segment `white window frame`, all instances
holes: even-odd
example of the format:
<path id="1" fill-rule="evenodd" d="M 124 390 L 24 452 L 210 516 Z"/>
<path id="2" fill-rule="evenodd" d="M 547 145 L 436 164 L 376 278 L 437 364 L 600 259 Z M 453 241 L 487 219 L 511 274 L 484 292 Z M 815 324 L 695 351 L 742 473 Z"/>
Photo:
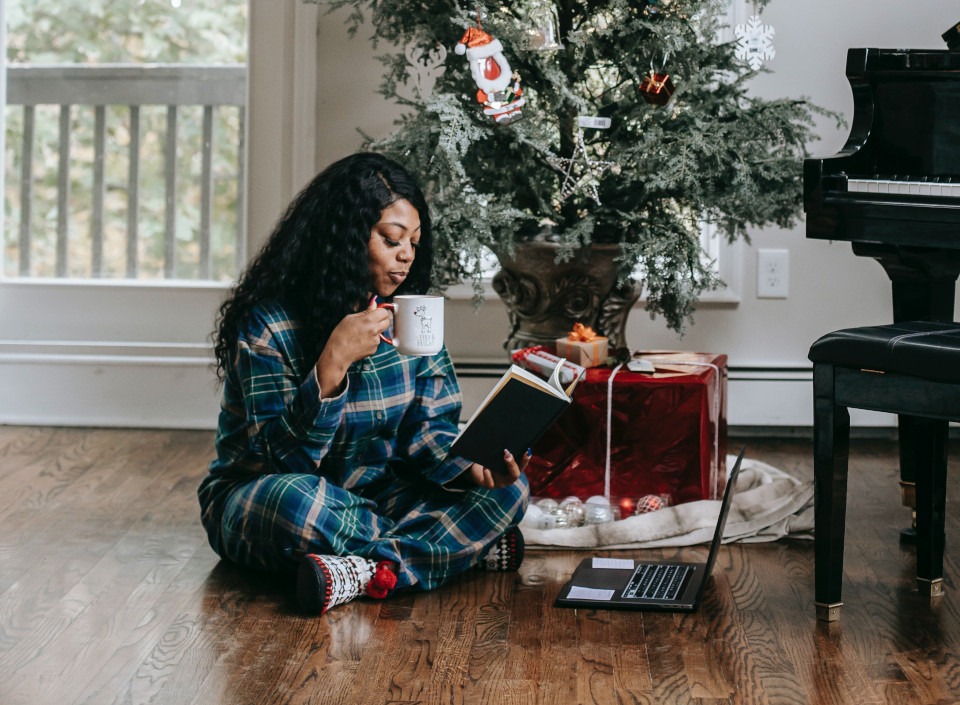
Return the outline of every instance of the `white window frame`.
<path id="1" fill-rule="evenodd" d="M 215 313 L 230 283 L 202 280 L 48 279 L 0 278 L 0 397 L 0 424 L 169 428 L 215 428 L 220 399 L 211 369 L 212 353 L 209 337 Z M 317 7 L 296 3 L 278 5 L 249 1 L 250 55 L 257 51 L 256 61 L 248 62 L 248 107 L 246 134 L 248 187 L 246 192 L 247 252 L 254 251 L 285 204 L 300 187 L 306 172 L 313 173 L 315 70 L 315 39 Z M 0 87 L 6 105 L 6 60 L 0 56 Z M 5 31 L 5 0 L 0 0 L 0 27 Z M 290 76 L 290 80 L 278 81 L 276 76 Z"/>

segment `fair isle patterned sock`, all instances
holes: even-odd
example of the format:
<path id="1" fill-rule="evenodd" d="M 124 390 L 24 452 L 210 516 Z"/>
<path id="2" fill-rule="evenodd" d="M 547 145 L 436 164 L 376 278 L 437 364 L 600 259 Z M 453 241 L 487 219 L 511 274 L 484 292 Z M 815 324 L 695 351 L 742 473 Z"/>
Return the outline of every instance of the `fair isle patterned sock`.
<path id="1" fill-rule="evenodd" d="M 492 546 L 485 557 L 481 558 L 477 566 L 480 569 L 502 572 L 515 571 L 520 567 L 524 556 L 524 542 L 522 534 L 518 527 L 513 527 L 503 534 Z"/>
<path id="2" fill-rule="evenodd" d="M 374 576 L 376 565 L 374 561 L 356 556 L 335 556 L 308 554 L 301 561 L 298 574 L 297 587 L 297 597 L 302 609 L 311 614 L 321 615 L 334 606 L 347 602 L 361 595 Z"/>

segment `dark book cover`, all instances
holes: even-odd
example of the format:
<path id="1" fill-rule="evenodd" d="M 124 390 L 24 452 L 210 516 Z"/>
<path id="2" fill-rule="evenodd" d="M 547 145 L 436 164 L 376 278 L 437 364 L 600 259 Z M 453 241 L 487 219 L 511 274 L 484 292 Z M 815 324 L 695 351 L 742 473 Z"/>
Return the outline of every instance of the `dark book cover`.
<path id="1" fill-rule="evenodd" d="M 570 404 L 569 394 L 573 385 L 566 392 L 514 365 L 501 379 L 452 444 L 451 453 L 480 464 L 495 472 L 506 473 L 506 465 L 503 459 L 503 449 L 508 449 L 518 460 Z"/>

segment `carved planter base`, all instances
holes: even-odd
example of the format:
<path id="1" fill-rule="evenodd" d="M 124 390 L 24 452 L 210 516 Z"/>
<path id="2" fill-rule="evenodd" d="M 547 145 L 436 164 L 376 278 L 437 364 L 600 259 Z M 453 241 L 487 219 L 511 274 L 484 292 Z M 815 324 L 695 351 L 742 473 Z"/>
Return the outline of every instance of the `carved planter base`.
<path id="1" fill-rule="evenodd" d="M 597 333 L 608 337 L 611 350 L 625 345 L 625 327 L 630 310 L 640 295 L 640 287 L 634 280 L 617 287 L 617 264 L 614 260 L 620 248 L 616 245 L 596 244 L 586 248 L 570 261 L 562 263 L 555 262 L 560 245 L 547 241 L 533 241 L 518 244 L 513 257 L 498 253 L 501 270 L 493 279 L 493 287 L 507 306 L 511 328 L 504 345 L 507 351 L 533 345 L 550 344 L 571 330 L 574 323 L 580 322 L 593 328 Z"/>

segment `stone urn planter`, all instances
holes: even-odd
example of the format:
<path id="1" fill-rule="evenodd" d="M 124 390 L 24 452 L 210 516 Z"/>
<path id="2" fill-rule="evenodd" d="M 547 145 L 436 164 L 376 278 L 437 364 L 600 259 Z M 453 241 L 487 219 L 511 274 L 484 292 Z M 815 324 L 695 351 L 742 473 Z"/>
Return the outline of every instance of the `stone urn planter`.
<path id="1" fill-rule="evenodd" d="M 576 322 L 592 327 L 597 333 L 608 337 L 611 350 L 625 345 L 625 327 L 630 310 L 639 297 L 641 288 L 633 279 L 622 286 L 617 286 L 618 268 L 615 259 L 620 250 L 618 244 L 594 244 L 582 249 L 569 261 L 558 263 L 556 258 L 561 246 L 543 238 L 518 243 L 513 254 L 497 253 L 502 269 L 493 279 L 493 287 L 507 307 L 511 330 L 503 345 L 507 351 L 534 345 L 549 345 L 570 331 Z"/>

